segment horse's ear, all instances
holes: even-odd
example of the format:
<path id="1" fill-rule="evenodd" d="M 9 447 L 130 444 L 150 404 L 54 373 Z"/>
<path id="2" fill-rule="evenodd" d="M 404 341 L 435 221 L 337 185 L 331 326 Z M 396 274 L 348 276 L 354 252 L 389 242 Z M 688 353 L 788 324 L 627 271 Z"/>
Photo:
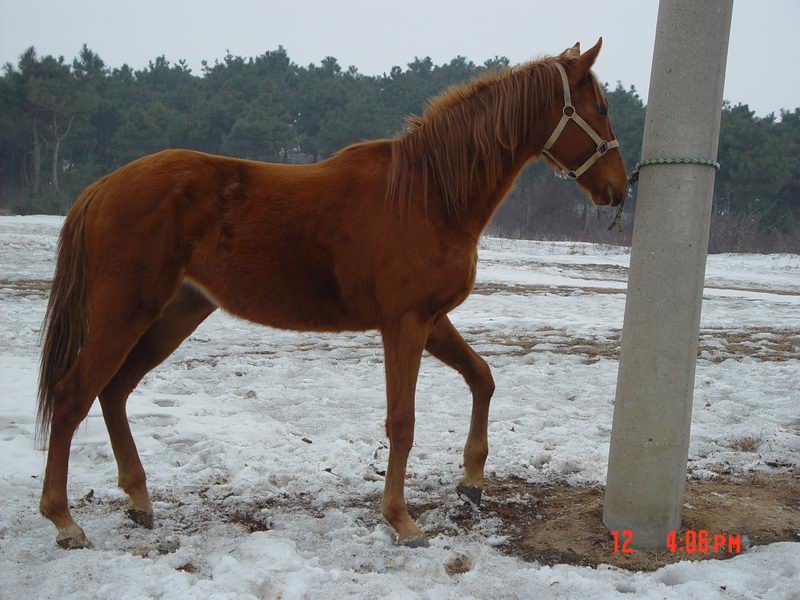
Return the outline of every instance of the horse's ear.
<path id="1" fill-rule="evenodd" d="M 570 74 L 570 79 L 574 82 L 580 81 L 587 77 L 598 55 L 602 45 L 602 37 L 600 37 L 597 43 L 591 48 L 577 57 L 572 67 Z"/>
<path id="2" fill-rule="evenodd" d="M 560 56 L 564 58 L 571 59 L 575 59 L 579 58 L 580 54 L 580 43 L 576 42 L 573 46 L 563 51 Z"/>

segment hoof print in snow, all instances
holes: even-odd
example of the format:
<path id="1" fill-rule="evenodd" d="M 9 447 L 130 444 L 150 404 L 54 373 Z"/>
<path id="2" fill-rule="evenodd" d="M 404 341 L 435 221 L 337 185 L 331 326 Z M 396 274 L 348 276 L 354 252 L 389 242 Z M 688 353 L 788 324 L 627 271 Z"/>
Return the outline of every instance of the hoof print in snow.
<path id="1" fill-rule="evenodd" d="M 482 493 L 482 489 L 476 486 L 466 485 L 462 485 L 458 484 L 456 488 L 457 494 L 463 501 L 476 507 L 480 507 Z"/>
<path id="2" fill-rule="evenodd" d="M 177 551 L 180 547 L 180 542 L 178 538 L 169 538 L 159 542 L 156 546 L 156 550 L 160 555 L 164 555 L 173 553 Z"/>
<path id="3" fill-rule="evenodd" d="M 192 563 L 188 562 L 175 567 L 175 570 L 193 574 L 197 573 L 199 571 L 198 567 Z"/>
<path id="4" fill-rule="evenodd" d="M 451 577 L 468 572 L 472 569 L 473 565 L 472 561 L 468 556 L 461 554 L 456 554 L 458 555 L 444 565 L 445 572 Z"/>
<path id="5" fill-rule="evenodd" d="M 413 548 L 429 547 L 430 545 L 429 541 L 424 535 L 420 535 L 401 541 L 400 544 L 406 547 Z"/>
<path id="6" fill-rule="evenodd" d="M 152 529 L 154 525 L 154 516 L 152 512 L 139 509 L 127 509 L 126 514 L 130 520 L 144 528 Z"/>

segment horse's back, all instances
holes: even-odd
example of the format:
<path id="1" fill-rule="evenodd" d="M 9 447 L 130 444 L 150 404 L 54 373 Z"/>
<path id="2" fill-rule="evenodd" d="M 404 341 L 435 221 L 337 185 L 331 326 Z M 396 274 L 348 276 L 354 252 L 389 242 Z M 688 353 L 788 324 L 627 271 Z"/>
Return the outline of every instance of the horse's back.
<path id="1" fill-rule="evenodd" d="M 164 271 L 180 280 L 188 279 L 207 291 L 211 298 L 231 312 L 248 319 L 279 327 L 303 329 L 366 329 L 376 327 L 370 265 L 364 264 L 376 257 L 365 249 L 385 215 L 383 208 L 385 149 L 358 148 L 310 166 L 263 163 L 184 150 L 168 150 L 131 162 L 97 182 L 98 191 L 87 216 L 86 248 L 98 271 L 125 271 L 153 286 L 154 273 Z"/>

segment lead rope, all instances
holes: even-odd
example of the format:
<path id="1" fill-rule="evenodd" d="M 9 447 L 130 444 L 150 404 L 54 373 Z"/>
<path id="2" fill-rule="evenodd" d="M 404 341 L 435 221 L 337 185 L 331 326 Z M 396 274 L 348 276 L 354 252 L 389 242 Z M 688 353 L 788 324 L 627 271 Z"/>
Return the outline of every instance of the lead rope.
<path id="1" fill-rule="evenodd" d="M 646 166 L 669 164 L 692 165 L 708 166 L 718 171 L 720 168 L 720 163 L 716 161 L 706 159 L 684 158 L 667 158 L 663 159 L 653 159 L 640 161 L 635 165 L 634 170 L 627 183 L 630 187 L 638 182 L 640 174 L 640 169 Z M 624 230 L 621 219 L 624 205 L 624 199 L 618 208 L 613 221 L 608 227 L 609 232 L 616 225 L 620 233 Z"/>

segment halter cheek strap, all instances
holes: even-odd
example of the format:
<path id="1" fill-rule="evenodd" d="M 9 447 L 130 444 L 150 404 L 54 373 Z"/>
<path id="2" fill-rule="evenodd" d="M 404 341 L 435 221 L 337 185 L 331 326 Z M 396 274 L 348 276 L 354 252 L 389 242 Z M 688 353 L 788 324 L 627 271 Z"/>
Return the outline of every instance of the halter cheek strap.
<path id="1" fill-rule="evenodd" d="M 576 180 L 583 174 L 611 149 L 619 147 L 618 140 L 604 140 L 577 112 L 571 101 L 571 96 L 567 74 L 562 64 L 555 63 L 562 79 L 564 98 L 564 105 L 561 119 L 544 145 L 542 152 L 567 173 L 570 178 Z M 568 169 L 557 159 L 549 151 L 559 138 L 570 119 L 585 131 L 597 146 L 596 151 L 591 157 L 575 170 Z"/>

